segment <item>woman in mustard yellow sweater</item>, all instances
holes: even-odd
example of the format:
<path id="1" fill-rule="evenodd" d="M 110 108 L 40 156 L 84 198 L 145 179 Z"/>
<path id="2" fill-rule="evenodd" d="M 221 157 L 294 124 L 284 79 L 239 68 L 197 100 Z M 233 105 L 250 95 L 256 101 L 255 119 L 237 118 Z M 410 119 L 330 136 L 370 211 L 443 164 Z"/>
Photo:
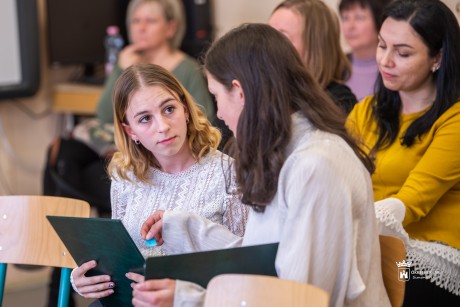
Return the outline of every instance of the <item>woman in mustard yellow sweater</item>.
<path id="1" fill-rule="evenodd" d="M 452 12 L 440 1 L 424 0 L 394 1 L 384 14 L 376 57 L 380 73 L 375 96 L 368 97 L 355 106 L 347 122 L 350 132 L 360 139 L 376 162 L 376 170 L 372 177 L 376 204 L 376 213 L 382 225 L 382 231 L 396 233 L 405 236 L 408 261 L 412 263 L 410 280 L 406 282 L 406 294 L 404 306 L 460 306 L 460 102 L 460 27 Z"/>

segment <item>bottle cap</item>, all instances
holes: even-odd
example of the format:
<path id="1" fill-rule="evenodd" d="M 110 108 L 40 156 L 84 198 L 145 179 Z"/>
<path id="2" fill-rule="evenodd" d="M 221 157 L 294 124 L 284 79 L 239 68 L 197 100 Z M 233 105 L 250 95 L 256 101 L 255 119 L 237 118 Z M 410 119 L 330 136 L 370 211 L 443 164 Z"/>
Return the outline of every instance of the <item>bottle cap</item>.
<path id="1" fill-rule="evenodd" d="M 119 34 L 119 30 L 118 26 L 114 25 L 110 25 L 112 26 L 108 26 L 106 31 L 108 35 L 115 35 Z"/>

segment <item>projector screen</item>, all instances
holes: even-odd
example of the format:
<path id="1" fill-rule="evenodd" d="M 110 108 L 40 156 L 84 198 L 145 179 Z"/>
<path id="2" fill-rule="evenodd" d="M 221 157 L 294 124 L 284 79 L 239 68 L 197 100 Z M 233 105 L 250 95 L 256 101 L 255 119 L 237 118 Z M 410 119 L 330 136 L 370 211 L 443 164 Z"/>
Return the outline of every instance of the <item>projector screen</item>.
<path id="1" fill-rule="evenodd" d="M 24 0 L 0 0 L 0 40 L 1 44 L 0 53 L 0 99 L 7 99 L 31 96 L 35 94 L 38 88 L 39 82 L 39 60 L 38 25 L 37 6 L 36 1 Z"/>

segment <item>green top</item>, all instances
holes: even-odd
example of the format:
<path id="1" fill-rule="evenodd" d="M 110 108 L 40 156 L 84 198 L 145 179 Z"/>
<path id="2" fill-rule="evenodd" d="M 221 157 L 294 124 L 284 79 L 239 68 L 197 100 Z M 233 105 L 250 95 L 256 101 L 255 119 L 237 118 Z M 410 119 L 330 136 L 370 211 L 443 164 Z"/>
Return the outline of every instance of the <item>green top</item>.
<path id="1" fill-rule="evenodd" d="M 209 120 L 212 121 L 215 116 L 215 108 L 210 95 L 204 78 L 200 70 L 199 65 L 194 59 L 187 55 L 186 55 L 176 68 L 171 72 L 192 96 L 198 104 L 202 106 Z M 98 103 L 97 112 L 97 116 L 103 124 L 108 123 L 113 123 L 114 117 L 112 106 L 112 95 L 116 80 L 122 74 L 122 70 L 117 64 L 106 81 L 103 92 Z"/>

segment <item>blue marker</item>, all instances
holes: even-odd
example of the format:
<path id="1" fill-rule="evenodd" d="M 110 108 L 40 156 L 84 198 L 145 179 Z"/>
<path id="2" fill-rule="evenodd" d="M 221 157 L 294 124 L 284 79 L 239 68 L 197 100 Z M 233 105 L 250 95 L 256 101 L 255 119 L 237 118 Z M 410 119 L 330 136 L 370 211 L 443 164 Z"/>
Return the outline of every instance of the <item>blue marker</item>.
<path id="1" fill-rule="evenodd" d="M 146 240 L 146 246 L 149 247 L 153 247 L 157 245 L 157 242 L 155 238 L 153 238 L 149 240 Z"/>

